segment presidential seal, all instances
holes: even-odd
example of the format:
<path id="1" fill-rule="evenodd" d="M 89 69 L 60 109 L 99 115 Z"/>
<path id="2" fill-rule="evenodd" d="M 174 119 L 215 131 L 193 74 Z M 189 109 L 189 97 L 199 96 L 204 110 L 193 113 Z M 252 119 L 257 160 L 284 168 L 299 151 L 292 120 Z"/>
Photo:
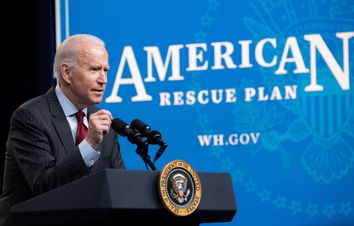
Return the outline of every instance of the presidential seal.
<path id="1" fill-rule="evenodd" d="M 180 160 L 174 160 L 164 166 L 159 175 L 158 186 L 159 194 L 162 202 L 166 209 L 174 215 L 179 216 L 186 216 L 191 214 L 196 210 L 200 203 L 202 190 L 201 185 L 200 179 L 198 174 L 187 162 Z"/>

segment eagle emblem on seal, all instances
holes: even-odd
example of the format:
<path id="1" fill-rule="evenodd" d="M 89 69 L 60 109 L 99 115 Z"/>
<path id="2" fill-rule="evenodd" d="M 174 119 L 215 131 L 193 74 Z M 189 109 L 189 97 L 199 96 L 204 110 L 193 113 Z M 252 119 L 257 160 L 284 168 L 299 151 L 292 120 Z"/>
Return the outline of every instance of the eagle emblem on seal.
<path id="1" fill-rule="evenodd" d="M 172 197 L 180 203 L 180 204 L 188 200 L 188 196 L 190 195 L 190 189 L 187 189 L 187 185 L 188 181 L 187 177 L 180 173 L 178 173 L 171 177 L 172 190 L 173 194 L 171 194 L 171 198 Z"/>

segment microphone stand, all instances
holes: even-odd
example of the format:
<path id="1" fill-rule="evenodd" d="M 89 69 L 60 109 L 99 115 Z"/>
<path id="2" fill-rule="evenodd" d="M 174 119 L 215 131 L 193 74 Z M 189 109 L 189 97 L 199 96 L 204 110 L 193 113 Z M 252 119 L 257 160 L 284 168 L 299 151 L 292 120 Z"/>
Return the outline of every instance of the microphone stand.
<path id="1" fill-rule="evenodd" d="M 148 154 L 148 144 L 142 144 L 144 145 L 139 144 L 136 149 L 136 153 L 139 154 L 145 163 L 145 164 L 148 170 L 148 166 L 153 170 L 154 170 L 155 172 L 156 168 L 154 164 L 150 159 L 150 156 Z"/>
<path id="2" fill-rule="evenodd" d="M 167 144 L 166 144 L 162 146 L 161 145 L 155 156 L 153 163 L 154 163 L 158 160 L 159 156 L 160 158 L 161 156 L 167 147 Z"/>

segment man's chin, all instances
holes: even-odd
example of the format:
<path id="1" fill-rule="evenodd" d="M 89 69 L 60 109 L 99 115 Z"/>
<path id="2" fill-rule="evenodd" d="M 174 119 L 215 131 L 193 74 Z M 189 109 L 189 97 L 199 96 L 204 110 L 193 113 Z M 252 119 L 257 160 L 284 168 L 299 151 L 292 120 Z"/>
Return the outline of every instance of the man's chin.
<path id="1" fill-rule="evenodd" d="M 102 97 L 97 97 L 91 98 L 91 103 L 94 104 L 98 104 L 102 102 L 103 97 L 101 96 Z"/>

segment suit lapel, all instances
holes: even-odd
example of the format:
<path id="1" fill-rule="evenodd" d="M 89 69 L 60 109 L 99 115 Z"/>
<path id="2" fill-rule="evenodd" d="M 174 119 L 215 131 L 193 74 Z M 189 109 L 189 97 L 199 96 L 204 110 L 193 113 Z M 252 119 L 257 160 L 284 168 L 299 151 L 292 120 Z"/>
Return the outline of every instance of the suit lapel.
<path id="1" fill-rule="evenodd" d="M 50 111 L 52 115 L 52 121 L 55 127 L 59 137 L 64 147 L 66 152 L 68 152 L 75 149 L 75 145 L 72 136 L 70 127 L 63 110 L 55 93 L 55 89 L 53 86 L 47 93 L 47 95 Z"/>

